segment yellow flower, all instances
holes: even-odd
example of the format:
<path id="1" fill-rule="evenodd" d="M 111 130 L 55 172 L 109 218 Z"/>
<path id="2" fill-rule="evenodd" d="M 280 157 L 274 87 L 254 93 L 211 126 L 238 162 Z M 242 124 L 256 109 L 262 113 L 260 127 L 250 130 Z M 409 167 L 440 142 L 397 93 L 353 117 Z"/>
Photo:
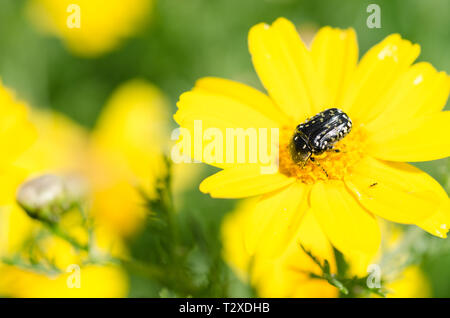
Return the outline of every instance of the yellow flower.
<path id="1" fill-rule="evenodd" d="M 34 110 L 31 120 L 36 124 L 39 137 L 37 141 L 16 163 L 23 171 L 25 175 L 33 176 L 49 173 L 65 175 L 70 174 L 81 175 L 87 179 L 93 202 L 92 213 L 96 226 L 97 244 L 101 250 L 120 256 L 126 253 L 121 241 L 122 236 L 135 233 L 142 221 L 146 211 L 142 206 L 142 199 L 138 191 L 142 190 L 148 195 L 153 195 L 155 180 L 166 172 L 162 157 L 168 135 L 167 128 L 168 116 L 166 112 L 167 104 L 161 92 L 152 85 L 140 80 L 133 80 L 120 87 L 113 95 L 101 114 L 92 134 L 87 133 L 83 128 L 60 114 Z M 71 273 L 50 276 L 10 267 L 1 267 L 1 271 L 8 274 L 0 279 L 0 294 L 18 297 L 121 297 L 126 295 L 127 287 L 125 274 L 117 267 L 81 266 L 82 289 L 68 289 L 65 282 Z M 40 230 L 39 224 L 29 219 L 16 204 L 0 212 L 0 255 L 11 255 L 20 250 L 24 242 Z M 56 261 L 63 271 L 70 264 L 80 264 L 84 256 L 76 253 L 67 244 L 57 243 L 59 239 L 50 240 L 52 248 L 48 252 L 48 257 Z M 181 169 L 181 165 L 175 167 L 175 191 L 181 191 L 193 176 L 191 169 Z M 82 242 L 86 241 L 86 233 L 75 227 L 64 217 L 61 226 L 70 230 L 70 234 Z M 27 290 L 22 289 L 24 285 L 30 286 Z M 15 198 L 13 192 L 9 202 Z"/>
<path id="2" fill-rule="evenodd" d="M 154 195 L 154 189 L 156 178 L 164 176 L 165 168 L 163 157 L 163 142 L 166 135 L 165 130 L 167 119 L 165 98 L 157 88 L 147 82 L 139 80 L 133 80 L 122 85 L 113 94 L 101 114 L 97 124 L 92 134 L 89 166 L 90 170 L 88 174 L 92 185 L 93 193 L 93 215 L 101 224 L 108 225 L 114 232 L 124 235 L 133 234 L 142 224 L 146 211 L 140 190 L 149 196 Z"/>
<path id="3" fill-rule="evenodd" d="M 128 291 L 126 274 L 120 269 L 114 266 L 81 266 L 81 288 L 67 288 L 67 280 L 73 273 L 65 273 L 66 268 L 71 264 L 82 264 L 83 255 L 75 251 L 68 243 L 56 238 L 47 238 L 45 244 L 45 254 L 47 259 L 51 259 L 63 272 L 62 274 L 48 275 L 18 268 L 12 266 L 0 265 L 0 295 L 18 297 L 125 297 Z M 36 129 L 38 137 L 32 146 L 25 150 L 22 154 L 14 163 L 24 176 L 36 176 L 45 173 L 68 174 L 81 174 L 84 166 L 86 156 L 88 135 L 84 129 L 62 115 L 35 109 L 31 111 L 30 121 Z M 42 228 L 39 223 L 29 218 L 26 214 L 17 204 L 13 204 L 15 196 L 15 188 L 8 197 L 8 206 L 2 207 L 0 211 L 0 257 L 8 257 L 21 251 L 26 241 L 36 237 Z M 123 255 L 125 252 L 121 242 L 115 234 L 109 232 L 105 227 L 100 226 L 95 228 L 97 248 L 103 253 L 107 252 L 113 255 Z M 70 214 L 62 220 L 62 227 L 70 229 L 69 233 L 80 241 L 85 242 L 87 238 L 86 233 L 79 227 L 80 221 L 72 219 L 74 215 Z M 40 254 L 38 260 L 43 260 Z"/>
<path id="4" fill-rule="evenodd" d="M 7 284 L 2 280 L 0 283 L 0 293 L 5 296 L 23 298 L 97 298 L 101 297 L 110 298 L 117 298 L 126 297 L 128 287 L 126 277 L 122 270 L 114 266 L 108 266 L 88 265 L 80 269 L 80 288 L 69 288 L 67 282 L 74 273 L 71 272 L 53 276 L 49 276 L 33 272 L 10 267 L 1 268 L 2 274 L 6 276 Z"/>
<path id="5" fill-rule="evenodd" d="M 0 161 L 0 256 L 9 251 L 12 246 L 16 245 L 18 240 L 10 239 L 10 232 L 8 228 L 11 210 L 11 205 L 14 201 L 16 188 L 21 181 L 23 181 L 27 173 L 20 167 L 16 165 L 17 161 L 26 149 L 31 146 L 36 136 L 35 128 L 29 120 L 27 106 L 23 103 L 16 100 L 13 93 L 6 88 L 0 83 L 0 148 L 3 149 Z M 10 221 L 21 223 L 21 219 L 27 218 L 23 215 Z"/>
<path id="6" fill-rule="evenodd" d="M 15 162 L 15 166 L 23 173 L 23 178 L 28 177 L 32 177 L 48 173 L 62 174 L 81 173 L 81 169 L 85 155 L 87 143 L 87 132 L 82 128 L 64 116 L 60 114 L 35 109 L 31 109 L 30 116 L 30 120 L 34 127 L 37 134 L 36 140 Z M 0 232 L 0 255 L 16 251 L 38 225 L 28 217 L 23 210 L 14 204 L 18 185 L 17 183 L 8 195 L 9 205 L 0 210 L 0 225 L 3 229 Z"/>
<path id="7" fill-rule="evenodd" d="M 380 227 L 383 239 L 381 247 L 376 256 L 371 259 L 354 258 L 350 257 L 346 259 L 348 266 L 348 275 L 362 277 L 369 275 L 368 278 L 372 283 L 384 281 L 382 288 L 386 291 L 386 297 L 411 298 L 431 297 L 431 287 L 428 279 L 417 264 L 413 264 L 405 266 L 411 260 L 408 245 L 408 241 L 411 245 L 411 238 L 407 237 L 404 230 L 396 225 L 385 221 L 380 221 Z"/>
<path id="8" fill-rule="evenodd" d="M 15 165 L 15 162 L 26 149 L 34 142 L 36 135 L 35 129 L 28 118 L 28 108 L 24 103 L 16 100 L 14 94 L 0 82 L 0 149 L 2 149 L 2 154 L 0 157 L 0 205 L 4 205 L 13 201 L 15 189 L 20 181 L 22 181 L 26 175 L 20 168 Z"/>
<path id="9" fill-rule="evenodd" d="M 62 114 L 55 112 L 33 108 L 31 111 L 30 118 L 37 130 L 38 137 L 35 143 L 16 161 L 16 165 L 27 171 L 28 175 L 34 176 L 46 173 L 58 174 L 81 173 L 84 167 L 84 162 L 86 155 L 86 150 L 88 143 L 88 133 L 85 129 Z"/>
<path id="10" fill-rule="evenodd" d="M 397 279 L 392 282 L 387 284 L 386 288 L 388 291 L 387 297 L 396 298 L 423 298 L 431 296 L 431 289 L 430 284 L 424 274 L 419 267 L 414 265 L 406 268 L 402 272 Z"/>
<path id="11" fill-rule="evenodd" d="M 154 86 L 142 80 L 131 80 L 121 86 L 114 92 L 101 114 L 91 135 L 80 126 L 64 116 L 53 112 L 33 110 L 31 118 L 37 128 L 39 136 L 35 144 L 18 159 L 16 164 L 27 175 L 31 177 L 48 173 L 60 175 L 75 174 L 86 178 L 93 202 L 92 213 L 97 222 L 119 236 L 131 235 L 139 229 L 146 212 L 140 192 L 142 190 L 149 196 L 154 195 L 155 180 L 166 172 L 163 157 L 169 135 L 167 129 L 169 116 L 167 112 L 168 104 L 162 93 Z M 189 183 L 195 175 L 195 171 L 188 169 L 183 165 L 174 165 L 174 194 L 180 193 Z M 26 231 L 29 221 L 25 218 L 24 222 L 15 223 L 14 227 L 22 227 Z M 19 214 L 23 213 L 17 208 L 17 212 L 5 212 L 5 219 L 10 218 L 10 213 Z M 10 202 L 15 198 L 14 189 L 10 195 Z M 15 237 L 19 230 L 11 230 L 10 233 Z"/>
<path id="12" fill-rule="evenodd" d="M 28 11 L 33 22 L 39 27 L 45 31 L 62 38 L 71 51 L 78 55 L 89 57 L 95 57 L 111 50 L 117 47 L 122 39 L 135 33 L 144 22 L 145 18 L 151 9 L 153 4 L 153 0 L 130 0 L 126 1 L 118 0 L 38 0 L 30 0 Z M 79 28 L 76 26 L 79 21 Z"/>
<path id="13" fill-rule="evenodd" d="M 437 72 L 428 62 L 413 63 L 419 54 L 419 46 L 401 38 L 398 34 L 391 35 L 369 50 L 358 63 L 358 49 L 355 32 L 351 29 L 343 30 L 326 27 L 319 30 L 309 50 L 305 47 L 291 22 L 281 17 L 271 25 L 259 24 L 250 29 L 249 47 L 255 69 L 267 91 L 268 95 L 242 84 L 218 78 L 206 78 L 199 80 L 193 90 L 182 95 L 178 103 L 178 111 L 174 117 L 178 124 L 194 135 L 195 120 L 201 120 L 203 130 L 216 127 L 225 137 L 227 128 L 274 128 L 279 130 L 279 171 L 273 174 L 263 174 L 260 163 L 205 160 L 206 162 L 223 170 L 203 181 L 199 190 L 218 198 L 239 198 L 261 195 L 246 233 L 246 248 L 252 253 L 262 253 L 273 256 L 282 253 L 290 244 L 305 217 L 312 213 L 333 245 L 345 254 L 366 257 L 377 252 L 380 242 L 380 232 L 376 216 L 398 223 L 415 224 L 436 236 L 445 237 L 449 227 L 450 209 L 448 195 L 436 181 L 424 172 L 404 162 L 425 161 L 447 157 L 450 152 L 450 112 L 441 111 L 445 105 L 450 87 L 449 77 L 443 72 Z M 333 106 L 342 110 L 353 120 L 353 131 L 334 146 L 341 152 L 328 151 L 302 166 L 293 162 L 289 149 L 295 127 L 317 113 Z M 197 160 L 206 149 L 212 152 L 210 146 L 205 139 L 202 149 L 193 152 L 186 146 L 180 146 Z"/>
<path id="14" fill-rule="evenodd" d="M 128 282 L 126 273 L 117 266 L 109 265 L 87 265 L 81 266 L 83 260 L 85 256 L 74 250 L 70 244 L 58 238 L 47 238 L 43 245 L 42 250 L 36 252 L 35 258 L 40 261 L 44 259 L 52 261 L 56 267 L 60 269 L 61 273 L 48 274 L 26 269 L 22 269 L 15 266 L 4 265 L 0 265 L 0 269 L 2 273 L 0 280 L 0 295 L 11 297 L 19 297 L 23 298 L 34 297 L 44 298 L 49 297 L 65 298 L 80 297 L 126 297 L 128 290 Z M 79 281 L 79 285 L 75 284 Z"/>
<path id="15" fill-rule="evenodd" d="M 17 204 L 5 206 L 0 208 L 0 257 L 11 254 L 19 249 L 27 238 L 32 232 L 34 223 Z"/>
<path id="16" fill-rule="evenodd" d="M 238 275 L 241 280 L 251 283 L 256 289 L 259 297 L 338 297 L 338 289 L 323 280 L 310 278 L 309 273 L 321 274 L 319 267 L 300 249 L 300 243 L 322 261 L 326 259 L 330 261 L 332 271 L 336 270 L 333 250 L 326 237 L 311 213 L 307 215 L 283 255 L 277 258 L 267 258 L 250 255 L 245 247 L 244 236 L 245 230 L 251 222 L 254 203 L 251 199 L 240 203 L 236 210 L 225 217 L 222 228 L 223 257 Z"/>

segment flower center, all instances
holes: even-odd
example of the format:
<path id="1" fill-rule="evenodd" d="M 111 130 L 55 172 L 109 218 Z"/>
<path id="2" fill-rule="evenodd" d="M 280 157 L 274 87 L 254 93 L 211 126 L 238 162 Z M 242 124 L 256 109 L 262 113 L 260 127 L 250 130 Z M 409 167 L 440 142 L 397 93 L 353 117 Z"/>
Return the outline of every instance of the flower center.
<path id="1" fill-rule="evenodd" d="M 286 126 L 281 129 L 280 136 L 280 144 L 279 171 L 284 174 L 290 177 L 295 177 L 304 183 L 308 184 L 312 184 L 320 180 L 326 181 L 329 180 L 343 180 L 344 176 L 348 174 L 350 169 L 363 157 L 363 146 L 364 134 L 363 130 L 358 127 L 354 127 L 350 133 L 341 140 L 335 144 L 332 150 L 326 151 L 320 155 L 313 155 L 313 160 L 308 160 L 304 163 L 295 163 L 291 156 L 290 147 L 295 129 L 295 126 Z"/>

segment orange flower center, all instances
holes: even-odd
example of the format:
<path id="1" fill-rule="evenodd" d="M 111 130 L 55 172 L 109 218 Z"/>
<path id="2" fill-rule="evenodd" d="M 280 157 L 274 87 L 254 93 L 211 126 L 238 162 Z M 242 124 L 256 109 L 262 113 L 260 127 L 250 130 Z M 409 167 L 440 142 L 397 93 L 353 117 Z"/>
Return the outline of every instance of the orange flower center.
<path id="1" fill-rule="evenodd" d="M 303 166 L 303 163 L 295 163 L 291 157 L 290 146 L 296 126 L 286 126 L 281 129 L 280 140 L 279 171 L 284 174 L 290 177 L 295 177 L 304 183 L 308 184 L 312 184 L 320 180 L 326 181 L 329 180 L 343 180 L 344 176 L 348 175 L 352 167 L 363 157 L 364 133 L 362 129 L 358 127 L 353 127 L 352 131 L 335 145 L 333 149 L 325 152 L 317 156 L 313 155 L 314 161 L 308 160 Z"/>

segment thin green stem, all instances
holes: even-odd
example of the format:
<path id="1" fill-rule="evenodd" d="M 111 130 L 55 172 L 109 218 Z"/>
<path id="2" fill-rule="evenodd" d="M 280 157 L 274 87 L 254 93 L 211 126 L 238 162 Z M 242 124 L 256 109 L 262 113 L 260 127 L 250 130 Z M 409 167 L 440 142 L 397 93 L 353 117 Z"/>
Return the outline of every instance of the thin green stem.
<path id="1" fill-rule="evenodd" d="M 67 233 L 58 226 L 57 224 L 44 222 L 44 223 L 51 233 L 60 238 L 66 241 L 76 248 L 84 251 L 89 252 L 89 246 L 81 243 Z"/>

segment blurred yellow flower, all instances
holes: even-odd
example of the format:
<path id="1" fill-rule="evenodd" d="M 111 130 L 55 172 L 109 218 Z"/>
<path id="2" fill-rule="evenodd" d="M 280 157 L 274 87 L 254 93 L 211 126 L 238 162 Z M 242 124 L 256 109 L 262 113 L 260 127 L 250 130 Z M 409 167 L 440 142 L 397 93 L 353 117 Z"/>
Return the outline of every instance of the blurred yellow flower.
<path id="1" fill-rule="evenodd" d="M 406 238 L 405 235 L 405 230 L 392 223 L 382 222 L 381 227 L 383 238 L 382 246 L 377 256 L 372 261 L 372 263 L 382 262 L 383 256 L 392 258 L 386 263 L 386 270 L 391 271 L 390 273 L 381 273 L 387 281 L 385 285 L 387 292 L 387 297 L 406 298 L 418 298 L 431 297 L 431 287 L 427 278 L 418 265 L 412 264 L 405 267 L 405 263 L 407 263 L 410 256 L 407 251 L 399 249 Z M 367 271 L 367 266 L 364 270 L 365 274 Z M 353 267 L 354 270 L 358 268 Z M 360 266 L 362 264 L 356 264 Z"/>
<path id="2" fill-rule="evenodd" d="M 167 138 L 167 128 L 168 118 L 165 99 L 159 90 L 154 86 L 144 81 L 134 80 L 121 85 L 113 94 L 105 106 L 92 133 L 90 152 L 89 177 L 93 191 L 93 206 L 92 213 L 99 223 L 110 227 L 113 232 L 125 235 L 133 234 L 142 223 L 146 212 L 143 199 L 140 191 L 151 197 L 154 193 L 156 178 L 164 176 L 166 170 L 163 159 L 164 142 Z"/>
<path id="3" fill-rule="evenodd" d="M 119 87 L 113 94 L 102 112 L 91 135 L 83 128 L 64 116 L 53 112 L 34 110 L 31 117 L 37 128 L 40 138 L 16 163 L 26 175 L 33 176 L 49 173 L 64 175 L 78 175 L 87 178 L 93 204 L 91 212 L 97 223 L 119 236 L 134 234 L 141 224 L 146 212 L 140 191 L 149 196 L 154 195 L 155 178 L 162 177 L 166 172 L 163 155 L 169 139 L 168 124 L 168 104 L 162 93 L 154 86 L 142 80 L 132 80 Z M 183 164 L 173 166 L 175 194 L 183 190 L 195 174 L 192 169 L 186 169 Z M 9 231 L 18 234 L 18 229 Z M 24 223 L 32 223 L 25 218 Z M 12 201 L 15 195 L 10 195 Z M 23 223 L 17 223 L 17 228 Z"/>
<path id="4" fill-rule="evenodd" d="M 37 297 L 42 298 L 51 297 L 56 298 L 79 297 L 126 297 L 128 292 L 128 282 L 126 273 L 119 266 L 109 265 L 85 265 L 81 266 L 83 259 L 86 255 L 74 250 L 70 244 L 60 239 L 53 237 L 44 242 L 42 250 L 34 251 L 36 260 L 51 260 L 55 266 L 61 270 L 61 272 L 49 273 L 40 273 L 34 270 L 28 269 L 23 269 L 15 266 L 5 265 L 0 265 L 0 269 L 2 273 L 0 280 L 0 295 L 11 297 Z"/>
<path id="5" fill-rule="evenodd" d="M 122 237 L 136 232 L 141 224 L 147 211 L 142 206 L 141 191 L 150 196 L 154 195 L 155 178 L 162 177 L 167 172 L 163 159 L 163 152 L 168 141 L 168 122 L 167 103 L 161 92 L 154 86 L 142 80 L 133 80 L 119 87 L 105 107 L 93 132 L 89 133 L 83 128 L 61 114 L 36 109 L 31 112 L 31 120 L 37 128 L 38 140 L 14 162 L 25 176 L 33 177 L 50 173 L 58 175 L 83 177 L 87 180 L 93 208 L 89 210 L 94 221 L 96 253 L 125 257 L 127 252 L 122 242 Z M 67 287 L 66 282 L 71 273 L 56 274 L 52 276 L 10 266 L 2 265 L 0 281 L 0 294 L 17 297 L 124 297 L 127 293 L 126 273 L 114 266 L 81 266 L 82 289 Z M 35 239 L 42 228 L 39 223 L 31 219 L 13 202 L 15 189 L 11 189 L 8 199 L 9 206 L 0 211 L 0 256 L 9 256 L 21 251 L 29 239 Z M 70 245 L 58 238 L 48 238 L 44 255 L 40 255 L 36 260 L 51 259 L 63 271 L 71 264 L 82 264 L 86 257 L 85 253 L 76 252 Z M 70 213 L 61 220 L 60 226 L 81 243 L 87 243 L 87 233 L 81 226 L 78 214 Z M 193 175 L 191 169 L 183 169 L 183 165 L 176 165 L 174 169 L 175 180 L 174 191 L 180 191 Z"/>
<path id="6" fill-rule="evenodd" d="M 386 288 L 388 291 L 387 297 L 400 298 L 422 298 L 431 297 L 431 287 L 429 282 L 422 271 L 418 266 L 409 266 L 400 273 L 398 278 L 392 282 L 386 284 Z"/>
<path id="7" fill-rule="evenodd" d="M 81 173 L 84 167 L 84 164 L 88 142 L 88 132 L 82 127 L 63 115 L 56 112 L 34 108 L 32 108 L 30 118 L 37 130 L 38 137 L 35 143 L 18 159 L 16 164 L 23 169 L 26 170 L 28 175 L 33 176 L 46 173 L 59 174 Z"/>
<path id="8" fill-rule="evenodd" d="M 0 157 L 0 205 L 4 205 L 13 201 L 15 189 L 19 183 L 27 174 L 14 164 L 17 159 L 34 141 L 36 137 L 35 129 L 28 118 L 28 108 L 24 103 L 16 100 L 13 92 L 8 89 L 0 82 L 0 149 L 2 149 L 2 154 Z"/>
<path id="9" fill-rule="evenodd" d="M 9 266 L 2 268 L 2 275 L 6 276 L 6 281 L 0 280 L 0 294 L 10 297 L 31 298 L 87 298 L 92 297 L 96 298 L 100 297 L 113 298 L 117 298 L 126 297 L 128 288 L 127 283 L 126 276 L 119 267 L 111 266 L 88 265 L 80 268 L 80 288 L 72 287 L 68 287 L 68 281 L 73 273 L 65 273 L 53 276 L 49 276 L 24 270 Z"/>
<path id="10" fill-rule="evenodd" d="M 358 64 L 358 46 L 354 29 L 343 30 L 326 27 L 319 30 L 309 50 L 302 42 L 293 24 L 282 17 L 271 25 L 259 24 L 250 29 L 249 46 L 255 68 L 269 96 L 243 84 L 217 78 L 205 78 L 198 81 L 194 89 L 181 95 L 174 118 L 179 125 L 195 136 L 195 121 L 201 121 L 203 130 L 214 128 L 225 136 L 228 128 L 279 129 L 279 171 L 274 174 L 265 174 L 262 163 L 214 161 L 204 161 L 223 170 L 203 181 L 200 186 L 201 191 L 217 198 L 239 198 L 263 195 L 246 230 L 246 245 L 250 252 L 275 256 L 283 253 L 290 244 L 307 215 L 312 213 L 332 244 L 344 254 L 371 258 L 380 246 L 380 231 L 376 216 L 395 222 L 417 225 L 434 235 L 445 238 L 450 225 L 450 203 L 447 193 L 432 177 L 405 162 L 433 160 L 450 156 L 450 112 L 441 111 L 446 103 L 450 88 L 450 78 L 443 72 L 438 72 L 428 63 L 422 62 L 412 65 L 419 54 L 419 46 L 401 38 L 398 34 L 391 35 L 369 50 Z M 315 114 L 332 107 L 340 108 L 347 113 L 353 122 L 353 131 L 334 146 L 341 152 L 328 151 L 302 166 L 295 163 L 291 156 L 290 147 L 296 126 Z M 201 150 L 183 149 L 199 160 L 210 144 L 204 140 Z M 237 146 L 234 153 L 249 154 L 249 141 Z"/>
<path id="11" fill-rule="evenodd" d="M 15 204 L 11 205 L 0 207 L 0 257 L 10 254 L 20 249 L 23 243 L 32 232 L 34 223 L 26 214 L 26 213 Z"/>
<path id="12" fill-rule="evenodd" d="M 0 249 L 0 256 L 7 252 L 11 247 L 16 244 L 15 240 L 10 241 L 9 237 L 10 233 L 7 220 L 11 212 L 11 205 L 14 201 L 16 188 L 21 181 L 23 181 L 27 173 L 22 169 L 16 165 L 16 161 L 24 151 L 31 146 L 36 136 L 35 128 L 29 120 L 27 106 L 23 103 L 16 100 L 13 93 L 0 83 L 0 146 L 3 150 L 0 160 Z M 21 223 L 21 218 L 27 218 L 23 215 L 10 221 Z"/>
<path id="13" fill-rule="evenodd" d="M 35 176 L 45 173 L 68 174 L 82 175 L 87 154 L 88 134 L 84 129 L 64 116 L 56 113 L 34 109 L 31 113 L 30 120 L 36 128 L 38 137 L 35 143 L 30 147 L 15 161 L 15 165 L 22 171 L 24 176 Z M 114 266 L 106 266 L 90 265 L 81 267 L 81 288 L 67 288 L 67 280 L 72 273 L 66 273 L 49 275 L 6 265 L 0 265 L 0 295 L 16 297 L 125 297 L 128 291 L 126 274 L 120 269 Z M 13 204 L 15 194 L 11 193 L 8 206 L 3 207 L 0 213 L 0 257 L 10 256 L 22 251 L 27 241 L 36 239 L 42 228 L 39 223 L 29 218 L 26 214 L 17 204 Z M 69 264 L 81 264 L 86 255 L 76 251 L 66 242 L 54 237 L 47 237 L 44 242 L 45 250 L 34 255 L 36 260 L 51 259 L 64 273 Z M 120 240 L 102 226 L 95 228 L 97 253 L 106 253 L 114 255 L 122 255 L 126 252 Z M 80 221 L 74 219 L 72 214 L 63 219 L 61 225 L 74 237 L 84 243 L 87 239 L 87 234 L 80 226 Z"/>
<path id="14" fill-rule="evenodd" d="M 46 173 L 67 174 L 80 172 L 83 165 L 83 157 L 86 151 L 87 139 L 87 132 L 81 127 L 62 115 L 36 109 L 32 109 L 30 113 L 30 120 L 33 124 L 37 133 L 37 140 L 15 161 L 15 166 L 19 168 L 25 178 L 26 176 L 31 177 Z M 32 232 L 36 228 L 37 224 L 28 217 L 23 210 L 14 203 L 17 185 L 16 183 L 8 197 L 9 206 L 3 208 L 0 214 L 0 223 L 3 230 L 0 233 L 0 254 L 16 251 Z"/>
<path id="15" fill-rule="evenodd" d="M 407 251 L 400 249 L 402 243 L 404 243 L 405 235 L 404 229 L 400 228 L 393 223 L 381 222 L 381 228 L 383 239 L 382 246 L 377 256 L 370 262 L 374 264 L 383 263 L 385 268 L 380 268 L 382 277 L 386 280 L 384 287 L 387 292 L 386 297 L 407 298 L 418 298 L 431 297 L 431 286 L 426 276 L 417 264 L 413 264 L 405 266 L 411 256 Z M 357 268 L 363 264 L 353 262 L 353 269 L 354 274 L 359 275 L 367 274 L 367 263 L 364 268 Z M 387 256 L 388 260 L 383 261 Z"/>
<path id="16" fill-rule="evenodd" d="M 222 228 L 223 257 L 239 276 L 241 280 L 251 283 L 256 289 L 259 297 L 338 297 L 338 289 L 323 280 L 310 278 L 307 273 L 321 274 L 320 268 L 301 250 L 300 243 L 321 260 L 327 259 L 330 263 L 332 270 L 335 271 L 334 254 L 331 246 L 312 214 L 306 215 L 294 238 L 281 256 L 276 258 L 267 258 L 249 254 L 245 246 L 244 237 L 245 230 L 251 221 L 253 209 L 255 204 L 255 200 L 248 200 L 240 203 L 236 210 L 225 217 Z"/>
<path id="17" fill-rule="evenodd" d="M 145 21 L 152 9 L 154 0 L 130 0 L 126 1 L 118 0 L 30 0 L 28 8 L 28 12 L 33 22 L 44 31 L 51 33 L 63 39 L 71 51 L 78 55 L 89 57 L 95 57 L 116 48 L 124 38 L 128 37 L 134 34 Z"/>

